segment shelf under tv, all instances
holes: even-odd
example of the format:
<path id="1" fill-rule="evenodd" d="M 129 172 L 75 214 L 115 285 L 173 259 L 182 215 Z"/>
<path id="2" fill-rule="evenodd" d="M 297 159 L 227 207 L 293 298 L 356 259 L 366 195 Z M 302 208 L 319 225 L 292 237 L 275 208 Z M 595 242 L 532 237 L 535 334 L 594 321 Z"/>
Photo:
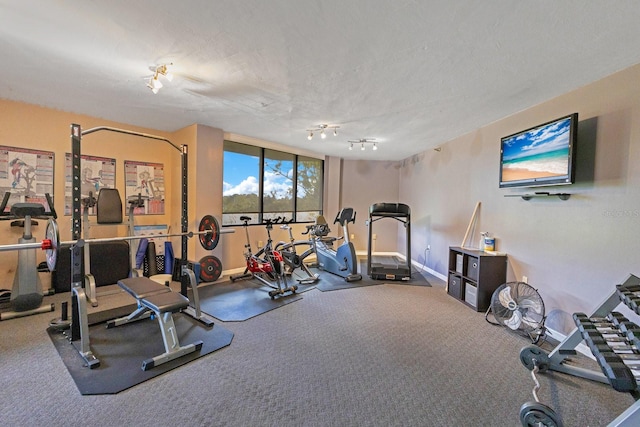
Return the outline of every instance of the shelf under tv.
<path id="1" fill-rule="evenodd" d="M 544 197 L 551 197 L 556 196 L 562 200 L 568 200 L 572 194 L 568 193 L 560 193 L 540 192 L 534 192 L 536 193 L 524 194 L 509 194 L 504 197 L 520 197 L 524 200 L 529 200 L 533 198 Z"/>

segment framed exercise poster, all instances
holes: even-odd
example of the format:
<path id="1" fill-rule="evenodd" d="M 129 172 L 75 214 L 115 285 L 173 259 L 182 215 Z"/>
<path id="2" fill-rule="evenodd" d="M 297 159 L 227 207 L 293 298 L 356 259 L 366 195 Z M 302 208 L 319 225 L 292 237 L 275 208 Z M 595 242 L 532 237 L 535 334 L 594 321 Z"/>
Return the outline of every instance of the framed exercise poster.
<path id="1" fill-rule="evenodd" d="M 54 185 L 54 162 L 55 156 L 54 152 L 6 146 L 0 145 L 0 201 L 4 196 L 6 192 L 12 193 L 4 211 L 9 212 L 12 204 L 27 202 L 44 204 L 46 211 L 50 211 L 45 195 L 47 192 L 53 199 Z"/>
<path id="2" fill-rule="evenodd" d="M 134 214 L 165 214 L 165 207 L 164 164 L 124 160 L 125 176 L 125 188 L 127 201 L 138 198 L 141 198 L 144 203 L 144 207 L 134 209 Z"/>
<path id="3" fill-rule="evenodd" d="M 80 172 L 81 194 L 82 198 L 88 197 L 90 191 L 97 200 L 99 191 L 103 188 L 115 188 L 116 159 L 86 155 L 81 155 L 80 160 Z M 65 153 L 65 215 L 71 215 L 72 211 L 72 164 L 71 153 Z M 89 209 L 89 215 L 95 215 L 95 207 Z"/>

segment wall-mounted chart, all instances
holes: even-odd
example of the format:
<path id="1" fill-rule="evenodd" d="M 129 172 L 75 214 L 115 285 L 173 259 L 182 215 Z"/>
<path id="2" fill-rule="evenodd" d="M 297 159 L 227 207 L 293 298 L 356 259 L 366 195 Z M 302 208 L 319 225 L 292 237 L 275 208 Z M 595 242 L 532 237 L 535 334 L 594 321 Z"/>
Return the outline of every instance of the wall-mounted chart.
<path id="1" fill-rule="evenodd" d="M 137 208 L 133 211 L 136 215 L 145 214 L 165 214 L 165 205 L 164 164 L 133 161 L 124 160 L 125 174 L 125 185 L 127 201 L 137 198 L 141 198 L 144 203 L 144 207 Z"/>
<path id="2" fill-rule="evenodd" d="M 0 200 L 7 191 L 11 193 L 6 211 L 10 210 L 10 206 L 16 203 L 27 202 L 44 204 L 46 211 L 50 210 L 45 197 L 46 192 L 53 198 L 54 182 L 54 162 L 55 156 L 54 152 L 0 145 Z"/>
<path id="3" fill-rule="evenodd" d="M 115 188 L 116 159 L 86 155 L 81 155 L 80 167 L 81 197 L 88 198 L 90 193 L 97 199 L 99 192 L 102 188 Z M 72 170 L 71 153 L 65 153 L 65 215 L 71 215 L 72 211 Z M 95 215 L 95 206 L 88 209 L 90 214 Z"/>

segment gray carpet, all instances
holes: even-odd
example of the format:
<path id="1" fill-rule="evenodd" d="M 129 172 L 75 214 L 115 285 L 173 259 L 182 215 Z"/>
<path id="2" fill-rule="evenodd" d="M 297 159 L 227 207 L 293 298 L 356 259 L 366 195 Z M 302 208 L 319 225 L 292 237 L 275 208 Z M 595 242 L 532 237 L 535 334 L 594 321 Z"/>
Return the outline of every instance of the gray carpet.
<path id="1" fill-rule="evenodd" d="M 381 285 L 334 292 L 306 291 L 303 299 L 242 322 L 221 323 L 235 335 L 231 345 L 115 395 L 82 396 L 45 331 L 53 313 L 0 322 L 0 368 L 3 426 L 80 426 L 84 425 L 189 426 L 468 426 L 518 427 L 519 406 L 532 399 L 532 377 L 519 361 L 519 350 L 530 341 L 484 321 L 484 314 L 475 312 L 446 294 L 443 283 L 429 279 L 433 287 Z M 558 412 L 566 426 L 604 426 L 634 402 L 630 396 L 616 392 L 610 386 L 554 372 L 541 375 L 540 399 Z M 581 356 L 573 363 L 593 368 L 594 362 Z M 44 299 L 58 303 L 69 296 L 58 295 Z"/>

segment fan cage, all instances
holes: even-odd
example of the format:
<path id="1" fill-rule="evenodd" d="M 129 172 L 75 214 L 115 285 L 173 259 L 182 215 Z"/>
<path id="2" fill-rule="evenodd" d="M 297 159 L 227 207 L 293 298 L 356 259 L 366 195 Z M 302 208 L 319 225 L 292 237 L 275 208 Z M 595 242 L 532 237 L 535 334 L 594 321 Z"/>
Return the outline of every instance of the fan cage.
<path id="1" fill-rule="evenodd" d="M 535 343 L 544 333 L 545 309 L 544 302 L 535 288 L 524 282 L 508 282 L 498 287 L 494 292 L 492 296 L 490 305 L 487 316 L 490 310 L 498 324 L 506 327 L 514 331 L 519 330 L 527 334 Z M 488 322 L 490 320 L 485 316 Z"/>

